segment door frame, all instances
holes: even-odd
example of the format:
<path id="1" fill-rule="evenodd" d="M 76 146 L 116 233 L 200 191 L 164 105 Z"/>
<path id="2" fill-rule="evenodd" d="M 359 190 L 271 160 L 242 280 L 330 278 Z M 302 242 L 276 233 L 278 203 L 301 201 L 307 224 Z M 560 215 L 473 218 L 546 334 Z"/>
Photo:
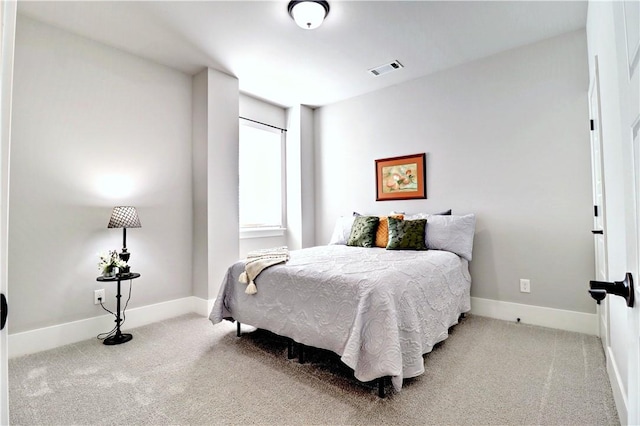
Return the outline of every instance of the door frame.
<path id="1" fill-rule="evenodd" d="M 628 387 L 627 392 L 628 396 L 627 415 L 629 424 L 640 424 L 640 287 L 640 243 L 640 123 L 640 114 L 632 125 L 631 145 L 633 166 L 633 190 L 635 194 L 634 212 L 635 240 L 627 244 L 636 246 L 632 253 L 636 258 L 634 263 L 630 263 L 628 269 L 632 272 L 634 280 L 634 290 L 635 304 L 634 308 L 628 311 L 627 316 L 630 333 L 629 337 L 628 370 Z"/>
<path id="2" fill-rule="evenodd" d="M 606 214 L 606 186 L 604 172 L 603 135 L 601 127 L 601 113 L 599 72 L 598 55 L 595 55 L 593 77 L 590 83 L 588 100 L 589 104 L 589 114 L 592 125 L 590 134 L 591 150 L 592 174 L 592 195 L 594 206 L 594 211 L 597 206 L 601 223 L 600 227 L 603 232 L 602 236 L 594 235 L 595 275 L 596 280 L 607 281 L 608 261 Z M 609 311 L 608 298 L 605 298 L 600 305 L 597 305 L 598 327 L 598 334 L 601 339 L 604 350 L 606 351 L 610 340 L 609 319 Z M 597 204 L 596 185 L 596 180 L 595 178 L 596 168 L 599 168 L 601 183 L 602 200 Z M 598 258 L 597 238 L 602 238 L 602 242 L 604 246 L 604 251 L 602 260 Z M 594 230 L 596 229 L 595 210 L 594 212 Z M 599 262 L 603 262 L 602 268 L 598 268 Z M 602 269 L 605 271 L 603 276 L 599 273 Z M 600 155 L 596 155 L 596 148 L 598 149 Z M 594 143 L 598 144 L 597 148 Z"/>
<path id="3" fill-rule="evenodd" d="M 7 258 L 8 238 L 9 164 L 9 157 L 11 134 L 11 113 L 12 101 L 13 69 L 17 7 L 17 0 L 3 0 L 0 4 L 0 20 L 2 27 L 0 38 L 1 73 L 0 78 L 0 291 L 7 296 L 8 284 L 8 262 Z M 8 326 L 0 331 L 0 424 L 9 425 L 8 378 Z"/>

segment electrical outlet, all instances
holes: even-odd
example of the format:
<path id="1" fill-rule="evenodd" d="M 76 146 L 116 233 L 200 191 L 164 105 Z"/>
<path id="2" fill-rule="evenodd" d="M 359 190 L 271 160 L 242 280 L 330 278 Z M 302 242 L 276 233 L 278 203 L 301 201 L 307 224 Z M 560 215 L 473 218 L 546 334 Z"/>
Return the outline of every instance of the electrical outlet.
<path id="1" fill-rule="evenodd" d="M 100 300 L 98 299 L 101 299 L 104 304 L 105 300 L 105 289 L 100 289 L 98 290 L 94 290 L 94 304 L 96 305 L 100 304 Z"/>
<path id="2" fill-rule="evenodd" d="M 530 293 L 530 280 L 528 279 L 520 279 L 520 291 L 524 293 Z"/>

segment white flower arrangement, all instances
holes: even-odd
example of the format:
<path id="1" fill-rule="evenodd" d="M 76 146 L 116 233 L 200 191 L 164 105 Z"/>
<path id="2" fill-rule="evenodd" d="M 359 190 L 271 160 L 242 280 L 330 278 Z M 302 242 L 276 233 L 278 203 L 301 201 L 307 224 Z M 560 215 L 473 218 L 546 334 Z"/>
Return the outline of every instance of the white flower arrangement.
<path id="1" fill-rule="evenodd" d="M 103 274 L 107 274 L 112 271 L 116 267 L 121 269 L 128 267 L 127 262 L 119 258 L 117 251 L 111 250 L 107 253 L 100 254 L 100 260 L 98 264 L 99 271 Z"/>

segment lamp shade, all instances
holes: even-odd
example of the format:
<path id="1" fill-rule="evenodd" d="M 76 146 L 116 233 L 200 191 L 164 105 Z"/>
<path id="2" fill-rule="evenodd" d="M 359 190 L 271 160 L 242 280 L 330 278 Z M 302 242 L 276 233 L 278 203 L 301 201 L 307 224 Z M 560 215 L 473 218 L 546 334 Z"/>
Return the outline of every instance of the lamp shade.
<path id="1" fill-rule="evenodd" d="M 108 228 L 140 228 L 141 224 L 135 207 L 129 206 L 117 206 L 114 207 L 108 224 Z"/>
<path id="2" fill-rule="evenodd" d="M 298 26 L 304 29 L 313 29 L 320 26 L 329 12 L 330 7 L 328 1 L 312 0 L 292 0 L 288 6 L 288 11 Z"/>

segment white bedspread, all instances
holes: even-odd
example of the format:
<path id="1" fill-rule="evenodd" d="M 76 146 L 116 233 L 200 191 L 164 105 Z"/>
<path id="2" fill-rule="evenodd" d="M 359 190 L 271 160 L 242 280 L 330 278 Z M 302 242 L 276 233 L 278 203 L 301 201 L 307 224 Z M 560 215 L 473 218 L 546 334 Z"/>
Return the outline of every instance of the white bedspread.
<path id="1" fill-rule="evenodd" d="M 290 261 L 265 269 L 255 281 L 261 290 L 256 295 L 244 294 L 245 285 L 238 282 L 238 277 L 244 270 L 244 263 L 240 261 L 229 268 L 209 318 L 214 324 L 229 318 L 288 337 L 306 345 L 330 350 L 340 355 L 343 362 L 354 370 L 355 377 L 364 382 L 391 375 L 394 388 L 400 390 L 403 378 L 416 377 L 424 372 L 423 354 L 431 351 L 435 344 L 447 338 L 449 327 L 457 323 L 460 314 L 470 310 L 470 278 L 467 261 L 450 252 L 433 250 L 425 251 L 390 251 L 380 248 L 363 248 L 333 245 L 290 251 Z"/>

